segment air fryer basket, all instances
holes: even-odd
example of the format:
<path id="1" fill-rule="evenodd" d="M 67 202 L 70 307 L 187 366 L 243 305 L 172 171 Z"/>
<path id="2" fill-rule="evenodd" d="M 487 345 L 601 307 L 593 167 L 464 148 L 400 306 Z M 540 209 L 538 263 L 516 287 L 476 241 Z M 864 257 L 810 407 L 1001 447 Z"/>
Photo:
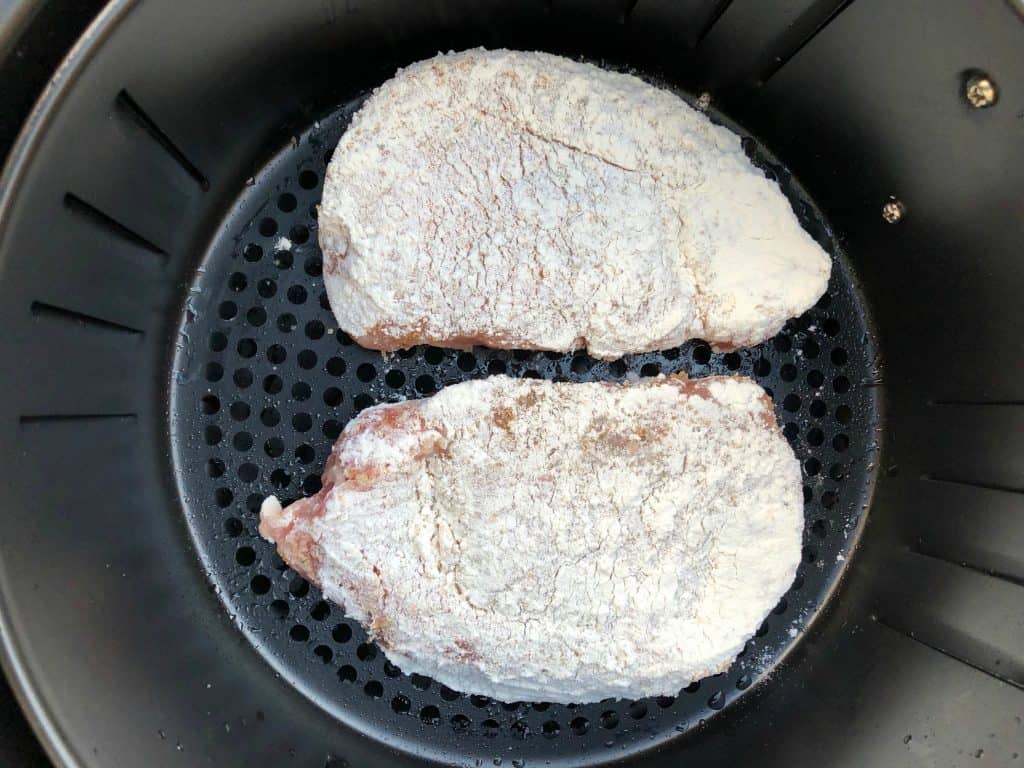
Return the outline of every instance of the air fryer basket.
<path id="1" fill-rule="evenodd" d="M 54 759 L 69 765 L 218 765 L 595 764 L 624 761 L 653 765 L 952 765 L 979 760 L 1007 766 L 1024 753 L 1024 561 L 1021 246 L 1024 241 L 1024 25 L 1010 3 L 903 0 L 504 2 L 151 2 L 112 2 L 84 37 L 43 97 L 12 155 L 0 191 L 0 354 L 7 365 L 0 582 L 5 667 Z M 288 568 L 255 532 L 257 504 L 269 492 L 291 499 L 317 491 L 323 459 L 345 422 L 362 408 L 496 373 L 576 380 L 617 380 L 674 371 L 750 374 L 772 393 L 781 426 L 805 468 L 805 548 L 798 578 L 731 669 L 673 696 L 572 706 L 492 701 L 399 671 L 336 606 Z M 419 348 L 387 356 L 358 348 L 335 326 L 323 292 L 315 206 L 331 150 L 366 93 L 401 66 L 439 51 L 477 46 L 547 50 L 634 72 L 691 100 L 710 93 L 712 118 L 740 132 L 750 158 L 780 183 L 804 225 L 834 257 L 833 277 L 823 301 L 760 346 L 722 355 L 701 342 L 605 364 L 582 355 Z"/>

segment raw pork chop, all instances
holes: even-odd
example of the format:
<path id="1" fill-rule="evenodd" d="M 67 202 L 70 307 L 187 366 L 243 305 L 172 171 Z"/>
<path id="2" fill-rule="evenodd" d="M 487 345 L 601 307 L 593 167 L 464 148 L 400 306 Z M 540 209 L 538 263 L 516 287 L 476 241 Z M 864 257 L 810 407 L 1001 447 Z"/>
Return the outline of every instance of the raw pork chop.
<path id="1" fill-rule="evenodd" d="M 785 196 L 745 156 L 738 137 L 670 93 L 633 77 L 548 54 L 475 50 L 435 57 L 403 69 L 369 98 L 338 145 L 328 168 L 319 218 L 327 293 L 340 326 L 365 347 L 388 350 L 419 344 L 569 350 L 586 346 L 595 357 L 614 359 L 626 353 L 674 347 L 691 338 L 703 338 L 721 349 L 754 344 L 774 334 L 787 319 L 808 309 L 825 291 L 830 271 L 830 258 L 800 226 Z"/>
<path id="2" fill-rule="evenodd" d="M 283 508 L 271 496 L 261 510 L 260 534 L 276 544 L 281 557 L 366 626 L 392 662 L 408 673 L 425 674 L 455 689 L 503 700 L 581 701 L 675 693 L 694 680 L 726 669 L 792 582 L 801 553 L 802 495 L 799 465 L 777 427 L 769 399 L 753 381 L 737 378 L 658 378 L 625 385 L 517 380 L 501 376 L 449 386 L 431 398 L 369 408 L 348 424 L 328 460 L 321 493 Z"/>

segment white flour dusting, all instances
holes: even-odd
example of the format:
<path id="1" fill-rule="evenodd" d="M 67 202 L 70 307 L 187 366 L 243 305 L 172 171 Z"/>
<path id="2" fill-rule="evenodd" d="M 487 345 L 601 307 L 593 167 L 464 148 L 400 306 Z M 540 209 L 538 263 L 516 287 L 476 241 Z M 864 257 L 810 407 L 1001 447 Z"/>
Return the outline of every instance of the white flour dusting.
<path id="1" fill-rule="evenodd" d="M 560 384 L 498 376 L 448 387 L 429 399 L 367 409 L 345 428 L 325 471 L 323 492 L 283 509 L 269 498 L 261 512 L 261 533 L 277 544 L 280 554 L 368 627 L 391 660 L 408 673 L 426 674 L 453 688 L 505 700 L 582 701 L 667 694 L 727 667 L 790 585 L 801 557 L 802 499 L 799 465 L 775 422 L 769 399 L 751 380 L 658 378 L 628 385 Z"/>
<path id="2" fill-rule="evenodd" d="M 568 350 L 586 345 L 594 356 L 612 359 L 631 352 L 672 347 L 696 336 L 725 347 L 756 343 L 776 332 L 786 319 L 808 309 L 826 289 L 831 260 L 800 225 L 784 195 L 744 156 L 739 137 L 672 95 L 637 78 L 547 54 L 476 49 L 419 62 L 401 71 L 371 96 L 340 141 L 328 168 L 319 218 L 327 291 L 339 324 L 363 345 L 386 350 L 423 342 L 452 346 L 483 345 Z"/>

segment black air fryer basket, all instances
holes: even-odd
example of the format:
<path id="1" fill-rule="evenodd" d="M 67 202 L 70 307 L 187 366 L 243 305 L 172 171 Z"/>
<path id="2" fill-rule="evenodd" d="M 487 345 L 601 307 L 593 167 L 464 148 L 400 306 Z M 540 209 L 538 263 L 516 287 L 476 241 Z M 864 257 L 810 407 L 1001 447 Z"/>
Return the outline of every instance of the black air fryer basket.
<path id="1" fill-rule="evenodd" d="M 5 671 L 53 761 L 67 766 L 383 766 L 387 765 L 908 766 L 1024 765 L 1024 99 L 1024 17 L 1019 3 L 996 0 L 380 0 L 123 1 L 106 6 L 54 75 L 9 156 L 0 187 L 0 353 L 3 364 L 0 625 Z M 347 421 L 370 404 L 424 396 L 458 381 L 493 375 L 615 381 L 678 371 L 751 375 L 772 394 L 780 424 L 803 466 L 806 523 L 802 564 L 792 587 L 729 670 L 666 697 L 567 706 L 536 702 L 497 702 L 401 672 L 370 642 L 362 628 L 284 564 L 256 532 L 258 504 L 270 492 L 289 500 L 317 492 L 325 455 Z M 760 346 L 719 354 L 702 342 L 607 363 L 581 355 L 422 347 L 386 356 L 359 348 L 336 326 L 324 295 L 316 209 L 330 152 L 368 92 L 402 66 L 439 52 L 479 46 L 547 50 L 633 73 L 674 91 L 741 135 L 750 158 L 781 185 L 804 226 L 835 259 L 830 289 L 817 305 Z"/>

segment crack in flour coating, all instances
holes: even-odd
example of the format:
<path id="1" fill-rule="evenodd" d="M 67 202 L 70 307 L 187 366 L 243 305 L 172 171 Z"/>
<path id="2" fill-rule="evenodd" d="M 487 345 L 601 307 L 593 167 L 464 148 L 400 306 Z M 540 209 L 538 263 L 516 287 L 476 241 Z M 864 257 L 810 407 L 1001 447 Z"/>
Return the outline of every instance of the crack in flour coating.
<path id="1" fill-rule="evenodd" d="M 674 347 L 695 337 L 725 348 L 759 343 L 813 304 L 826 289 L 831 260 L 800 225 L 784 195 L 744 156 L 739 137 L 669 93 L 630 76 L 548 54 L 476 50 L 432 58 L 403 69 L 369 98 L 339 142 L 328 168 L 319 219 L 326 289 L 340 326 L 365 347 L 388 350 L 419 344 L 569 350 L 586 346 L 594 356 L 611 360 L 627 353 Z"/>
<path id="2" fill-rule="evenodd" d="M 633 384 L 567 384 L 497 377 L 450 386 L 428 399 L 369 408 L 348 424 L 326 465 L 321 493 L 283 508 L 271 496 L 261 510 L 260 533 L 276 544 L 281 556 L 367 627 L 392 662 L 407 672 L 427 675 L 455 689 L 503 700 L 570 702 L 675 693 L 692 681 L 725 670 L 792 582 L 800 557 L 803 521 L 800 467 L 778 428 L 765 392 L 749 379 L 660 377 Z"/>

